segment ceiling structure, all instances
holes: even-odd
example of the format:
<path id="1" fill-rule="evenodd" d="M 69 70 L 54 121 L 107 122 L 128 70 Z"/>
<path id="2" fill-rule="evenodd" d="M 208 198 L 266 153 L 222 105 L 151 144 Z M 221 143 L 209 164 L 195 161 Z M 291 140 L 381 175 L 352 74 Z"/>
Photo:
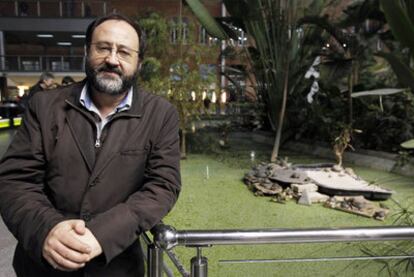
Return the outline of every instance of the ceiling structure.
<path id="1" fill-rule="evenodd" d="M 37 45 L 48 46 L 46 47 L 54 46 L 58 46 L 58 42 L 66 42 L 70 43 L 72 47 L 83 47 L 84 43 L 84 33 L 76 32 L 56 32 L 44 31 L 40 32 L 28 31 L 5 31 L 4 34 L 5 42 L 8 44 L 18 44 L 25 45 L 23 44 Z"/>

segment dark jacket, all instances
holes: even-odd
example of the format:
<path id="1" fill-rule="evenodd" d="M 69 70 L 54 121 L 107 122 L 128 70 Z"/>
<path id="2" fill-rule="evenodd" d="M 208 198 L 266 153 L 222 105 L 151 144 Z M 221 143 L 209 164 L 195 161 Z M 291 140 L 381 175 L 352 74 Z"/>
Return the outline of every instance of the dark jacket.
<path id="1" fill-rule="evenodd" d="M 33 97 L 35 94 L 41 91 L 42 91 L 46 90 L 41 86 L 41 81 L 38 81 L 36 84 L 29 88 L 29 90 L 28 94 L 29 98 Z"/>
<path id="2" fill-rule="evenodd" d="M 140 233 L 153 227 L 174 205 L 180 191 L 178 115 L 174 107 L 162 98 L 134 89 L 132 109 L 115 114 L 114 119 L 103 128 L 107 136 L 98 150 L 94 148 L 95 126 L 92 115 L 78 102 L 83 82 L 54 91 L 39 92 L 30 101 L 23 122 L 0 164 L 0 210 L 5 223 L 18 241 L 14 259 L 14 266 L 18 276 L 142 276 L 144 271 L 142 255 L 137 237 Z M 91 261 L 83 270 L 69 274 L 53 270 L 42 257 L 42 246 L 49 231 L 58 223 L 65 219 L 82 218 L 102 246 L 103 255 Z"/>

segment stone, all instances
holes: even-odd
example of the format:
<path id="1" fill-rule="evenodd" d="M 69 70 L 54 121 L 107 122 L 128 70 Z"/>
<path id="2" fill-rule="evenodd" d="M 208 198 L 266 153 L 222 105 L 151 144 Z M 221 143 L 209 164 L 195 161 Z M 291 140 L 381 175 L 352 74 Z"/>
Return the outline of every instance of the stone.
<path id="1" fill-rule="evenodd" d="M 305 184 L 291 184 L 291 187 L 293 191 L 300 194 L 304 192 L 305 191 L 312 192 L 316 192 L 318 190 L 318 186 L 316 184 L 312 183 L 307 183 Z"/>
<path id="2" fill-rule="evenodd" d="M 312 203 L 325 203 L 330 197 L 327 195 L 319 193 L 319 192 L 312 191 L 307 193 Z"/>
<path id="3" fill-rule="evenodd" d="M 340 172 L 344 170 L 343 169 L 340 165 L 335 164 L 337 165 L 333 165 L 332 167 L 332 171 L 336 172 Z"/>
<path id="4" fill-rule="evenodd" d="M 308 205 L 308 206 L 312 205 L 312 201 L 309 194 L 311 194 L 306 190 L 304 191 L 303 191 L 302 195 L 298 201 L 298 204 L 304 205 Z"/>
<path id="5" fill-rule="evenodd" d="M 379 220 L 384 220 L 386 216 L 389 212 L 389 209 L 387 209 L 380 207 L 375 203 L 371 201 L 367 200 L 362 196 L 347 197 L 335 196 L 326 202 L 325 206 L 331 208 L 355 214 L 366 217 L 373 218 Z"/>

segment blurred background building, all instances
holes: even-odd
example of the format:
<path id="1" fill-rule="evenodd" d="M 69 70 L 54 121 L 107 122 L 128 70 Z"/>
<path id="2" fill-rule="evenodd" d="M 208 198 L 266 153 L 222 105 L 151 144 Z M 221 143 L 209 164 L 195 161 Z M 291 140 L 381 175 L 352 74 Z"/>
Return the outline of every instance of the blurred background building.
<path id="1" fill-rule="evenodd" d="M 185 8 L 185 1 L 177 0 L 138 0 L 122 1 L 118 0 L 110 1 L 91 0 L 87 1 L 75 0 L 28 0 L 22 1 L 14 0 L 0 0 L 0 101 L 13 101 L 20 96 L 38 81 L 41 72 L 48 71 L 54 74 L 58 84 L 63 76 L 71 76 L 77 81 L 84 78 L 84 45 L 85 31 L 89 23 L 97 17 L 115 11 L 134 17 L 148 10 L 152 10 L 164 16 L 173 23 L 179 15 L 183 16 L 183 22 L 196 21 L 189 10 Z M 215 0 L 204 0 L 204 4 L 213 15 L 220 16 L 222 12 L 221 1 Z M 196 30 L 199 44 L 211 44 L 211 39 L 201 26 Z M 200 72 L 208 70 L 216 70 L 216 65 L 221 63 L 218 59 L 219 51 L 216 58 L 200 66 Z M 169 42 L 173 44 L 177 31 L 170 27 L 169 34 Z"/>

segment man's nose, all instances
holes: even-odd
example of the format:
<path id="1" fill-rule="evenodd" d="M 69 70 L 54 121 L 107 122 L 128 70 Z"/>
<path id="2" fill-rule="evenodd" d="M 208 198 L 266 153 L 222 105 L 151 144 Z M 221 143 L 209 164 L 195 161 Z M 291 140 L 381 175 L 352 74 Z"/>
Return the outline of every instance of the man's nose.
<path id="1" fill-rule="evenodd" d="M 106 57 L 106 62 L 112 65 L 119 65 L 119 59 L 117 55 L 117 52 L 113 50 L 112 50 L 110 54 Z"/>

